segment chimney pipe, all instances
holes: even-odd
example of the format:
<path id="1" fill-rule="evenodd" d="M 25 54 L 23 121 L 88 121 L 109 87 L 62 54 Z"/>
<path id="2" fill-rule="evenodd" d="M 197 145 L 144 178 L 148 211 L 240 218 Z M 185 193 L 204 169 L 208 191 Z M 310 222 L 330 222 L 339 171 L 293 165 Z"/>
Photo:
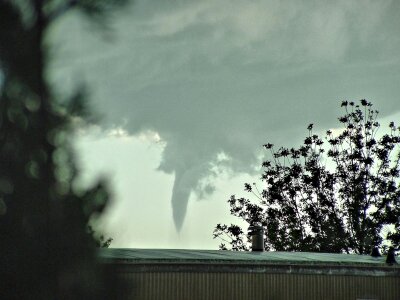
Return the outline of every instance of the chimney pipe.
<path id="1" fill-rule="evenodd" d="M 261 224 L 262 223 L 253 223 L 255 224 L 249 226 L 248 231 L 249 234 L 252 238 L 252 251 L 264 251 L 264 229 Z"/>
<path id="2" fill-rule="evenodd" d="M 388 251 L 386 262 L 386 263 L 390 265 L 397 264 L 397 262 L 395 256 L 395 252 L 394 247 L 390 247 Z"/>

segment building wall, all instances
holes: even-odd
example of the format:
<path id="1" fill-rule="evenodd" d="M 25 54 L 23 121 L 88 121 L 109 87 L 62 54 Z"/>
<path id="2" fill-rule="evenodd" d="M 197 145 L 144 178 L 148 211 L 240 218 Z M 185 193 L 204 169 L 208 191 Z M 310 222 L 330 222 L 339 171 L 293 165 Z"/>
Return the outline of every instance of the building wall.
<path id="1" fill-rule="evenodd" d="M 216 300 L 231 300 L 235 299 L 246 300 L 266 299 L 277 300 L 328 300 L 332 299 L 349 300 L 363 299 L 400 300 L 400 278 L 396 276 L 364 276 L 316 274 L 292 274 L 221 272 L 214 273 L 200 272 L 130 272 L 122 271 L 117 274 L 125 283 L 125 288 L 121 290 L 121 299 L 133 299 L 148 300 L 152 299 L 175 300 L 195 300 L 199 299 Z"/>

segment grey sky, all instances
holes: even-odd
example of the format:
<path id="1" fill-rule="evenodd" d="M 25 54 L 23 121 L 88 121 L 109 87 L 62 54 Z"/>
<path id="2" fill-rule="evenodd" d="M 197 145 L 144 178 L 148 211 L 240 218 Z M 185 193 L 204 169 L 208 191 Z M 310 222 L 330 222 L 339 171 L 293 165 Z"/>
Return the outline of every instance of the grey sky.
<path id="1" fill-rule="evenodd" d="M 71 15 L 57 25 L 51 37 L 56 50 L 51 73 L 59 91 L 68 92 L 82 80 L 86 82 L 91 91 L 93 106 L 104 116 L 105 124 L 122 127 L 133 135 L 158 135 L 164 145 L 159 170 L 176 176 L 171 192 L 175 225 L 180 230 L 185 218 L 187 201 L 193 191 L 200 198 L 207 198 L 213 191 L 213 182 L 221 170 L 230 170 L 233 174 L 252 173 L 259 160 L 261 145 L 268 141 L 278 145 L 300 142 L 308 123 L 315 123 L 322 129 L 337 125 L 336 118 L 340 113 L 339 104 L 343 99 L 357 100 L 364 98 L 371 100 L 383 115 L 398 112 L 400 108 L 400 2 L 383 0 L 359 1 L 260 1 L 215 0 L 205 1 L 151 1 L 137 0 L 132 7 L 117 16 L 109 33 L 93 32 L 93 28 L 75 15 Z"/>

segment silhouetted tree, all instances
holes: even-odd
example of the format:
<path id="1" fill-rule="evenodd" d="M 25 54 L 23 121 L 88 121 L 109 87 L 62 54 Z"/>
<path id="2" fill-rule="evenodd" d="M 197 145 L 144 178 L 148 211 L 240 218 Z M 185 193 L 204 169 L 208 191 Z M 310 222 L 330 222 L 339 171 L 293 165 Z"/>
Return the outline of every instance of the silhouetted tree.
<path id="1" fill-rule="evenodd" d="M 100 182 L 86 191 L 75 191 L 74 184 L 77 174 L 70 142 L 72 128 L 71 117 L 79 112 L 76 101 L 83 103 L 84 99 L 73 97 L 71 104 L 61 105 L 54 97 L 45 76 L 49 59 L 46 34 L 52 23 L 64 14 L 74 9 L 79 10 L 100 24 L 110 11 L 128 1 L 96 0 L 0 0 L 0 242 L 0 299 L 118 299 L 113 293 L 110 281 L 97 263 L 95 255 L 95 242 L 87 231 L 88 220 L 95 214 L 101 213 L 107 203 L 108 195 L 104 182 Z"/>
<path id="2" fill-rule="evenodd" d="M 341 252 L 365 254 L 371 251 L 372 246 L 382 247 L 382 243 L 385 238 L 398 248 L 400 240 L 400 172 L 399 168 L 400 152 L 400 127 L 396 127 L 392 121 L 389 125 L 389 132 L 378 138 L 377 132 L 380 125 L 377 120 L 378 111 L 372 109 L 372 104 L 362 99 L 359 105 L 347 101 L 341 102 L 346 112 L 340 119 L 340 127 L 333 132 L 328 130 L 324 139 L 313 133 L 313 123 L 308 126 L 309 134 L 299 148 L 280 148 L 276 151 L 270 143 L 263 145 L 271 154 L 271 158 L 263 163 L 264 170 L 262 175 L 263 189 L 259 190 L 256 185 L 245 184 L 245 190 L 255 195 L 253 200 L 231 196 L 229 201 L 231 214 L 240 218 L 250 225 L 254 222 L 261 222 L 266 230 L 265 248 L 280 251 L 296 251 Z M 214 238 L 222 238 L 220 249 L 249 250 L 248 236 L 240 226 L 218 224 L 214 231 Z M 389 232 L 383 239 L 382 232 Z"/>

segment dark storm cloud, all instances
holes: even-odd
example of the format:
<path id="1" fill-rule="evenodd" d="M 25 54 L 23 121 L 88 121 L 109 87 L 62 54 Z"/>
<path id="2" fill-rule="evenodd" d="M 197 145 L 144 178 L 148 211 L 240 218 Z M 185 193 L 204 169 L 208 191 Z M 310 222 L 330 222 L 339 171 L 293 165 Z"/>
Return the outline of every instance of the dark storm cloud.
<path id="1" fill-rule="evenodd" d="M 77 16 L 72 16 L 54 30 L 52 38 L 61 50 L 52 67 L 52 75 L 60 91 L 67 92 L 73 88 L 76 78 L 85 80 L 91 89 L 93 101 L 111 124 L 123 124 L 132 135 L 151 130 L 157 133 L 166 144 L 159 170 L 175 174 L 172 202 L 176 227 L 180 229 L 183 223 L 188 199 L 192 192 L 204 197 L 214 189 L 206 179 L 218 175 L 218 166 L 237 172 L 252 172 L 258 161 L 261 145 L 267 141 L 279 144 L 288 144 L 299 140 L 307 124 L 312 121 L 323 129 L 336 125 L 339 100 L 369 98 L 384 114 L 399 110 L 400 74 L 399 6 L 396 1 L 239 1 L 217 0 L 211 1 L 136 1 L 131 10 L 118 18 L 114 25 L 115 30 L 108 41 L 85 31 Z M 75 34 L 69 38 L 58 36 L 64 25 L 75 27 Z"/>

